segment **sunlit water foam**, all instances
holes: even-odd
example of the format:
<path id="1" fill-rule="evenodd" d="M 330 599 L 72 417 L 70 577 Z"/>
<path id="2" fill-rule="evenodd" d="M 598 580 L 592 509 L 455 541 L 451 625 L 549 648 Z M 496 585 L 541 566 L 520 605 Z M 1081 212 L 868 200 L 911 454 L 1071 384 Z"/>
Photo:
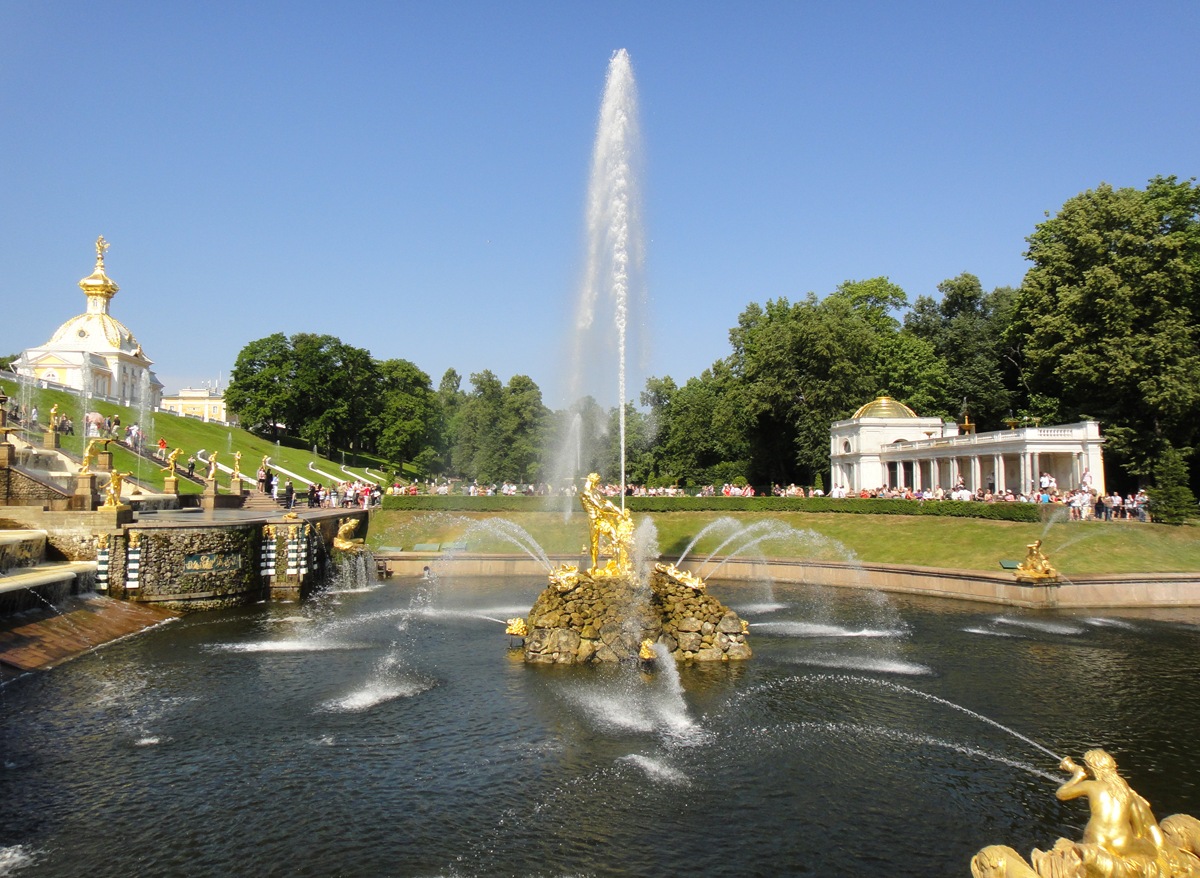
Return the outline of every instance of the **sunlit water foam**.
<path id="1" fill-rule="evenodd" d="M 1130 622 L 1125 620 L 1101 617 L 1091 617 L 1083 620 L 1086 624 L 1094 627 L 1111 628 L 1116 628 L 1126 630 L 1136 630 L 1137 626 Z"/>
<path id="2" fill-rule="evenodd" d="M 321 639 L 310 638 L 306 639 L 291 639 L 237 643 L 210 644 L 204 648 L 218 652 L 263 653 L 318 652 L 325 651 L 354 650 L 367 648 L 369 644 L 331 641 Z"/>
<path id="3" fill-rule="evenodd" d="M 1064 635 L 1077 635 L 1083 633 L 1085 629 L 1079 626 L 1064 623 L 1008 616 L 999 616 L 994 621 L 998 624 L 1014 626 L 1051 634 Z"/>
<path id="4" fill-rule="evenodd" d="M 330 700 L 321 705 L 322 710 L 330 712 L 357 712 L 366 710 L 395 699 L 412 697 L 429 690 L 435 685 L 430 681 L 410 680 L 399 682 L 370 682 L 359 689 L 340 698 Z"/>
<path id="5" fill-rule="evenodd" d="M 665 783 L 678 786 L 685 786 L 690 785 L 690 780 L 684 772 L 660 758 L 651 757 L 640 754 L 630 754 L 618 759 L 617 761 L 631 764 L 639 769 L 652 781 Z"/>
<path id="6" fill-rule="evenodd" d="M 0 877 L 12 875 L 18 870 L 35 863 L 35 853 L 25 845 L 15 845 L 8 847 L 0 847 Z"/>
<path id="7" fill-rule="evenodd" d="M 762 602 L 737 605 L 736 608 L 740 615 L 744 616 L 771 613 L 788 608 L 789 604 L 774 602 Z"/>
<path id="8" fill-rule="evenodd" d="M 791 658 L 792 663 L 821 667 L 911 676 L 928 676 L 933 674 L 935 670 L 925 665 L 893 659 L 864 656 L 812 655 Z"/>
<path id="9" fill-rule="evenodd" d="M 835 625 L 796 621 L 769 621 L 754 624 L 754 631 L 780 634 L 797 637 L 879 638 L 896 637 L 903 636 L 906 632 L 902 630 L 869 628 L 855 629 Z"/>
<path id="10" fill-rule="evenodd" d="M 975 627 L 969 627 L 962 630 L 967 633 L 1006 638 L 1015 638 L 1021 636 L 1011 632 L 994 629 Z"/>

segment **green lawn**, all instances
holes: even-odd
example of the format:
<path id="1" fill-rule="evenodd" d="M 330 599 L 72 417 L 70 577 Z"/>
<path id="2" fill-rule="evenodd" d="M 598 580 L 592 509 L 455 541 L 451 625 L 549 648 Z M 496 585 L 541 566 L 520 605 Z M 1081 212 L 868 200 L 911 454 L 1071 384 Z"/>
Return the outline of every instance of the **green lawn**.
<path id="1" fill-rule="evenodd" d="M 341 460 L 334 462 L 306 450 L 272 442 L 241 429 L 161 412 L 151 412 L 145 427 L 148 445 L 153 447 L 161 436 L 167 440 L 170 449 L 182 448 L 178 463 L 180 470 L 185 469 L 187 458 L 203 448 L 206 454 L 217 450 L 219 463 L 232 466 L 235 452 L 240 451 L 242 476 L 253 483 L 262 458 L 270 455 L 272 463 L 315 481 L 329 482 L 331 476 L 340 480 L 365 476 L 364 465 L 369 465 L 375 472 L 387 473 L 386 464 L 378 459 L 345 454 L 347 464 L 356 463 L 360 466 L 347 466 L 349 474 L 341 469 Z M 60 436 L 62 449 L 80 458 L 84 449 L 82 403 L 77 395 L 62 391 L 36 388 L 30 391 L 32 404 L 38 407 L 40 420 L 45 424 L 53 405 L 58 404 L 60 414 L 66 414 L 75 422 L 76 436 Z M 131 471 L 133 478 L 152 490 L 161 490 L 165 473 L 157 466 L 137 458 L 114 443 L 109 446 L 114 453 L 114 466 L 121 471 Z M 120 415 L 122 427 L 138 422 L 140 415 L 137 409 L 93 400 L 90 408 L 106 416 Z M 0 386 L 10 398 L 20 400 L 20 391 L 17 383 L 9 379 L 0 379 Z M 180 492 L 199 493 L 202 488 L 180 479 Z M 229 475 L 221 472 L 217 481 L 228 489 Z M 196 473 L 201 476 L 206 475 L 206 468 L 197 460 Z M 328 476 L 309 471 L 311 463 Z"/>
<path id="2" fill-rule="evenodd" d="M 768 556 L 837 559 L 853 557 L 866 561 L 998 572 L 1000 559 L 1021 560 L 1028 544 L 1040 537 L 1044 540 L 1043 551 L 1064 575 L 1115 573 L 1200 572 L 1200 525 L 1174 527 L 1133 522 L 1061 522 L 1045 525 L 952 518 L 792 513 L 773 514 L 735 513 L 728 516 L 742 527 L 765 521 L 794 530 L 789 536 L 763 541 L 756 548 Z M 578 553 L 587 540 L 587 525 L 582 513 L 573 511 L 565 521 L 561 514 L 541 512 L 503 514 L 439 513 L 386 510 L 377 514 L 371 525 L 370 542 L 373 547 L 410 547 L 419 543 L 453 542 L 463 537 L 474 522 L 502 516 L 524 527 L 549 553 Z M 635 524 L 645 517 L 653 521 L 661 554 L 674 561 L 697 533 L 721 516 L 715 513 L 652 513 L 635 516 Z M 511 542 L 491 536 L 477 527 L 468 540 L 469 549 L 480 551 L 520 552 Z M 715 531 L 698 543 L 691 557 L 714 551 L 720 541 Z M 737 544 L 736 540 L 723 551 L 731 551 Z"/>

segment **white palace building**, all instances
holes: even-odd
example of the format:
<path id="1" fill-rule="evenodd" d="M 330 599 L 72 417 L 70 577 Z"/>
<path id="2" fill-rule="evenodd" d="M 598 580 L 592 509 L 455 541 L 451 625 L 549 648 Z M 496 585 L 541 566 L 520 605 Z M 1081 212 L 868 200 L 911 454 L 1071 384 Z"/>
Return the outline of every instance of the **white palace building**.
<path id="1" fill-rule="evenodd" d="M 163 386 L 151 369 L 152 363 L 128 328 L 109 313 L 109 303 L 120 287 L 105 274 L 104 256 L 109 245 L 101 236 L 96 243 L 96 261 L 93 273 L 79 282 L 87 300 L 86 311 L 68 320 L 60 326 L 45 344 L 23 351 L 12 366 L 18 375 L 35 380 L 44 385 L 84 392 L 88 395 L 128 405 L 141 403 L 144 396 L 147 405 L 156 409 L 161 401 Z"/>
<path id="2" fill-rule="evenodd" d="M 935 488 L 953 489 L 959 482 L 972 491 L 983 490 L 1025 492 L 1037 489 L 1042 472 L 1053 477 L 1062 491 L 1087 482 L 1102 495 L 1105 491 L 1102 449 L 1104 440 L 1095 421 L 1048 427 L 1023 427 L 977 434 L 967 418 L 962 426 L 939 418 L 921 418 L 910 408 L 884 395 L 861 407 L 851 418 L 831 425 L 831 482 L 852 493 L 884 487 Z"/>

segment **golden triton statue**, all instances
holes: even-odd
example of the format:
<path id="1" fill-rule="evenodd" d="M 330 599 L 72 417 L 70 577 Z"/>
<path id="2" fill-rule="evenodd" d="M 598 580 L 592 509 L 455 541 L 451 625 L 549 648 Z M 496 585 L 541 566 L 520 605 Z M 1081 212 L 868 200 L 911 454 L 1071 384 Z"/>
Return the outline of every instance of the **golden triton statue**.
<path id="1" fill-rule="evenodd" d="M 983 848 L 970 862 L 973 878 L 1147 878 L 1199 878 L 1200 870 L 1200 822 L 1190 815 L 1178 814 L 1157 823 L 1147 801 L 1134 791 L 1118 772 L 1114 758 L 1101 748 L 1086 752 L 1081 767 L 1068 756 L 1059 765 L 1072 776 L 1055 792 L 1059 801 L 1087 798 L 1091 815 L 1079 843 L 1061 837 L 1049 851 L 1033 850 L 1029 863 L 1009 846 L 994 845 Z"/>
<path id="2" fill-rule="evenodd" d="M 1027 556 L 1017 567 L 1015 575 L 1018 580 L 1028 582 L 1035 582 L 1056 581 L 1060 578 L 1056 569 L 1052 567 L 1048 559 L 1041 551 L 1042 540 L 1038 539 L 1033 543 L 1027 545 Z"/>
<path id="3" fill-rule="evenodd" d="M 341 521 L 337 534 L 333 541 L 333 547 L 343 551 L 351 550 L 362 543 L 363 539 L 351 539 L 359 524 L 359 520 L 355 518 L 346 518 Z"/>

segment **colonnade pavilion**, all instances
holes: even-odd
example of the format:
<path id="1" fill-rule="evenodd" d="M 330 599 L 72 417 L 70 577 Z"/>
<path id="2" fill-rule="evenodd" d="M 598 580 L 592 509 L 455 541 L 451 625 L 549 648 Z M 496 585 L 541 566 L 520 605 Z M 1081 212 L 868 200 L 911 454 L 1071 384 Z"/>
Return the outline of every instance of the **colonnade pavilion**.
<path id="1" fill-rule="evenodd" d="M 850 419 L 834 422 L 831 427 L 831 482 L 854 493 L 883 487 L 936 488 L 952 489 L 961 481 L 968 490 L 1028 492 L 1038 488 L 1041 473 L 1049 473 L 1063 491 L 1087 482 L 1100 493 L 1104 493 L 1103 441 L 1097 421 L 1051 426 L 1015 426 L 1007 430 L 977 433 L 967 417 L 962 425 L 934 417 L 920 417 L 909 407 L 884 395 L 862 406 Z"/>

